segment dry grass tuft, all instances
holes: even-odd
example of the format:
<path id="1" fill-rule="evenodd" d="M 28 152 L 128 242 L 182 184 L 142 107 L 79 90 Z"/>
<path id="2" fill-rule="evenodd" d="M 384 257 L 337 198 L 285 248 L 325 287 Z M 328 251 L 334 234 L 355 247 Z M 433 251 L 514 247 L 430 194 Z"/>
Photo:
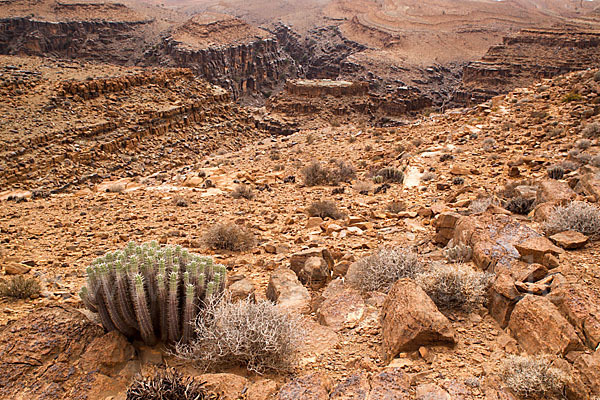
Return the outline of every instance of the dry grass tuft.
<path id="1" fill-rule="evenodd" d="M 423 274 L 418 276 L 417 280 L 419 284 L 439 308 L 443 310 L 460 310 L 469 312 L 478 308 L 486 304 L 487 298 L 487 291 L 491 282 L 491 274 L 475 271 L 463 266 L 438 264 L 433 266 L 430 270 Z"/>
<path id="2" fill-rule="evenodd" d="M 6 297 L 16 299 L 27 299 L 39 297 L 41 291 L 41 287 L 38 281 L 34 277 L 26 278 L 20 275 L 16 275 L 6 280 L 0 280 L 0 297 Z"/>
<path id="3" fill-rule="evenodd" d="M 238 365 L 245 365 L 248 370 L 260 373 L 271 371 L 288 371 L 293 366 L 303 334 L 298 321 L 280 308 L 268 301 L 260 301 L 256 303 L 247 300 L 233 303 L 223 301 L 218 304 L 214 304 L 201 313 L 196 321 L 195 328 L 198 339 L 189 346 L 178 346 L 177 350 L 178 356 L 195 361 L 201 368 L 210 369 L 221 366 Z"/>
<path id="4" fill-rule="evenodd" d="M 356 177 L 355 169 L 351 164 L 341 161 L 333 161 L 333 168 L 323 165 L 317 161 L 313 161 L 301 171 L 304 177 L 304 182 L 306 186 L 329 185 L 333 186 L 337 185 L 341 182 L 349 182 Z"/>
<path id="5" fill-rule="evenodd" d="M 244 230 L 233 223 L 218 223 L 209 229 L 205 234 L 204 241 L 207 246 L 214 249 L 236 251 L 245 251 L 255 246 L 255 239 L 253 234 Z"/>
<path id="6" fill-rule="evenodd" d="M 560 395 L 564 386 L 565 377 L 560 370 L 552 367 L 549 357 L 539 356 L 515 356 L 513 355 L 506 358 L 503 364 L 502 378 L 508 387 L 518 395 L 524 398 L 549 398 Z"/>
<path id="7" fill-rule="evenodd" d="M 398 248 L 392 248 L 390 249 L 381 249 L 374 253 L 357 261 L 352 267 L 355 272 L 348 277 L 350 285 L 358 289 L 365 291 L 375 291 L 388 292 L 396 281 L 402 278 L 414 278 L 422 272 L 424 267 L 416 253 Z"/>
<path id="8" fill-rule="evenodd" d="M 576 231 L 591 237 L 597 237 L 600 233 L 600 209 L 594 205 L 584 202 L 578 201 L 574 201 L 564 206 L 557 206 L 552 210 L 548 219 L 543 225 L 544 231 L 548 234 L 552 234 L 568 230 Z"/>
<path id="9" fill-rule="evenodd" d="M 243 184 L 239 185 L 237 185 L 231 194 L 232 198 L 239 199 L 243 198 L 248 200 L 252 200 L 254 198 L 254 194 L 251 187 L 247 185 Z"/>
<path id="10" fill-rule="evenodd" d="M 343 214 L 339 211 L 336 205 L 333 201 L 318 201 L 311 204 L 307 210 L 307 213 L 312 217 L 328 218 L 336 220 L 342 218 Z"/>

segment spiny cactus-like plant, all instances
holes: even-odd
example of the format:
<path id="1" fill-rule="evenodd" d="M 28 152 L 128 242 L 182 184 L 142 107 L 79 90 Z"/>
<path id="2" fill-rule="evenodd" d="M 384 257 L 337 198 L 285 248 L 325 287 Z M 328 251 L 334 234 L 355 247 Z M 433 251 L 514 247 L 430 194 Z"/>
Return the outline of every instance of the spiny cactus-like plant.
<path id="1" fill-rule="evenodd" d="M 552 179 L 559 180 L 563 178 L 565 173 L 565 171 L 563 167 L 558 165 L 555 165 L 548 168 L 547 173 L 548 171 L 548 176 Z"/>
<path id="2" fill-rule="evenodd" d="M 226 266 L 213 263 L 212 258 L 199 256 L 177 246 L 160 246 L 155 241 L 141 245 L 131 243 L 123 250 L 108 253 L 104 256 L 97 259 L 87 268 L 87 287 L 82 288 L 80 296 L 85 306 L 93 312 L 97 312 L 104 327 L 108 330 L 117 330 L 130 338 L 140 338 L 146 343 L 152 345 L 159 341 L 168 343 L 181 342 L 188 343 L 194 334 L 192 323 L 199 311 L 205 304 L 218 298 L 225 288 L 226 278 Z"/>
<path id="3" fill-rule="evenodd" d="M 404 173 L 396 168 L 391 167 L 383 168 L 376 172 L 375 177 L 382 177 L 383 181 L 386 182 L 399 183 L 403 183 L 404 179 Z"/>

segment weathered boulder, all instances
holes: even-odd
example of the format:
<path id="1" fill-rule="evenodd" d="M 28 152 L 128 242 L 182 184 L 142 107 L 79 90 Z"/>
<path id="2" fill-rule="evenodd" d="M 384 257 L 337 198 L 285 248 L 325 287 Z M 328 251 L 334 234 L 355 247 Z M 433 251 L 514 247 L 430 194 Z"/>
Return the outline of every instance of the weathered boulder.
<path id="1" fill-rule="evenodd" d="M 455 333 L 449 321 L 439 310 L 423 289 L 410 279 L 401 279 L 393 285 L 384 303 L 381 315 L 382 334 L 383 338 L 382 347 L 384 357 L 388 362 L 400 352 L 405 351 L 416 351 L 420 346 L 435 345 L 452 345 L 456 344 Z"/>
<path id="2" fill-rule="evenodd" d="M 557 256 L 565 251 L 556 246 L 548 239 L 542 236 L 529 238 L 515 245 L 515 247 L 519 253 L 522 260 L 528 263 L 533 263 L 546 264 L 548 259 L 546 257 L 547 254 Z M 547 267 L 552 268 L 552 265 L 546 265 Z"/>
<path id="3" fill-rule="evenodd" d="M 449 241 L 453 238 L 454 234 L 454 230 L 457 222 L 461 217 L 461 215 L 455 212 L 445 212 L 440 214 L 439 214 L 434 223 L 436 230 L 436 234 L 434 238 L 434 242 L 444 245 L 447 245 Z"/>
<path id="4" fill-rule="evenodd" d="M 461 243 L 471 246 L 473 250 L 473 262 L 481 269 L 496 273 L 503 269 L 509 269 L 512 262 L 520 257 L 515 245 L 531 238 L 541 236 L 536 232 L 508 216 L 500 214 L 495 215 L 487 214 L 476 216 L 463 216 L 457 221 L 454 232 L 454 243 Z"/>
<path id="5" fill-rule="evenodd" d="M 544 180 L 538 184 L 536 203 L 539 204 L 550 202 L 555 203 L 566 202 L 575 198 L 576 194 L 567 182 L 555 180 Z"/>
<path id="6" fill-rule="evenodd" d="M 596 349 L 600 342 L 600 299 L 593 291 L 588 289 L 587 286 L 569 283 L 554 285 L 548 299 L 557 307 L 561 313 L 583 336 L 586 344 L 592 349 Z"/>
<path id="7" fill-rule="evenodd" d="M 300 377 L 288 383 L 281 388 L 277 398 L 280 400 L 294 400 L 298 399 L 313 400 L 329 400 L 329 393 L 330 383 L 322 374 L 316 373 L 311 374 Z"/>
<path id="8" fill-rule="evenodd" d="M 365 303 L 359 291 L 350 288 L 346 288 L 333 294 L 325 299 L 321 304 L 317 312 L 318 321 L 323 325 L 328 326 L 337 331 L 347 328 L 354 328 L 363 317 L 365 310 Z"/>
<path id="9" fill-rule="evenodd" d="M 361 373 L 359 374 L 354 374 L 334 387 L 329 398 L 330 400 L 363 399 L 369 399 L 370 387 L 369 378 L 366 373 Z"/>
<path id="10" fill-rule="evenodd" d="M 323 287 L 331 278 L 334 262 L 333 258 L 328 249 L 322 247 L 320 248 L 310 248 L 297 253 L 292 254 L 290 260 L 290 268 L 297 274 L 298 278 L 303 284 L 307 284 L 316 287 Z"/>
<path id="11" fill-rule="evenodd" d="M 131 356 L 131 348 L 114 334 L 106 335 L 102 327 L 92 322 L 77 310 L 66 307 L 52 306 L 36 310 L 0 330 L 0 398 L 20 400 L 49 398 L 56 399 L 74 399 L 78 398 L 101 399 L 114 395 L 125 389 L 132 374 L 136 372 L 130 368 L 113 378 L 101 373 L 101 370 L 113 371 L 112 366 L 120 366 Z M 94 353 L 107 359 L 82 359 L 85 353 L 89 358 Z M 102 345 L 108 346 L 106 352 Z"/>
<path id="12" fill-rule="evenodd" d="M 308 291 L 299 281 L 296 275 L 292 270 L 285 268 L 280 268 L 272 273 L 266 292 L 266 297 L 279 305 L 283 308 L 300 313 L 308 313 L 310 310 L 310 303 L 311 297 Z"/>
<path id="13" fill-rule="evenodd" d="M 564 249 L 570 250 L 574 249 L 578 249 L 584 246 L 588 242 L 589 238 L 585 235 L 579 232 L 573 231 L 564 231 L 550 236 L 550 240 L 558 246 Z"/>
<path id="14" fill-rule="evenodd" d="M 582 354 L 575 360 L 574 365 L 575 369 L 579 372 L 579 376 L 591 394 L 596 396 L 600 395 L 600 348 L 591 354 Z"/>
<path id="15" fill-rule="evenodd" d="M 16 262 L 8 262 L 4 263 L 4 273 L 7 275 L 20 275 L 28 273 L 31 269 L 30 267 L 24 264 Z"/>
<path id="16" fill-rule="evenodd" d="M 229 285 L 228 290 L 230 294 L 232 301 L 236 301 L 250 299 L 251 301 L 255 301 L 255 291 L 256 289 L 252 281 L 246 278 L 241 278 L 243 279 L 236 280 Z"/>
<path id="17" fill-rule="evenodd" d="M 416 389 L 416 400 L 450 400 L 452 399 L 448 392 L 434 384 L 421 384 Z"/>
<path id="18" fill-rule="evenodd" d="M 100 337 L 93 340 L 87 348 L 81 359 L 81 366 L 85 372 L 97 370 L 108 376 L 113 376 L 117 375 L 127 362 L 134 358 L 135 349 L 121 333 L 117 331 L 111 331 Z"/>
<path id="19" fill-rule="evenodd" d="M 586 174 L 580 179 L 579 184 L 585 193 L 593 197 L 596 202 L 600 202 L 600 180 L 597 174 L 591 172 Z"/>
<path id="20" fill-rule="evenodd" d="M 554 304 L 544 297 L 527 295 L 517 303 L 511 315 L 508 327 L 521 346 L 530 354 L 541 354 L 545 353 L 563 355 L 573 350 L 580 350 L 582 346 L 573 327 L 560 313 Z"/>
<path id="21" fill-rule="evenodd" d="M 522 296 L 516 288 L 514 278 L 507 272 L 499 274 L 490 288 L 488 306 L 490 314 L 500 325 L 503 329 L 508 325 L 510 318 L 515 306 Z"/>

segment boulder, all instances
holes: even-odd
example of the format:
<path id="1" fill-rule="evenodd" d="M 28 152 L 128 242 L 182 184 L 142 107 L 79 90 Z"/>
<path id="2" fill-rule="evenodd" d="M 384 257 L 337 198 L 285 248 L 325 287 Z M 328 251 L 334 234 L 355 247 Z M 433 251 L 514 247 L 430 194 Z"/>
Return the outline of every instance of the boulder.
<path id="1" fill-rule="evenodd" d="M 500 325 L 503 329 L 508 325 L 511 314 L 516 304 L 522 297 L 515 286 L 515 282 L 511 275 L 507 272 L 498 274 L 490 289 L 489 296 L 488 306 L 490 314 Z"/>
<path id="2" fill-rule="evenodd" d="M 320 248 L 310 248 L 297 253 L 292 254 L 290 260 L 290 269 L 295 272 L 302 283 L 318 287 L 324 286 L 331 277 L 332 269 L 333 271 L 334 261 L 328 249 L 322 247 Z"/>
<path id="3" fill-rule="evenodd" d="M 568 283 L 565 283 L 554 286 L 548 298 L 559 310 L 564 317 L 580 332 L 582 333 L 586 343 L 591 349 L 596 349 L 600 342 L 600 299 L 594 292 L 583 285 Z"/>
<path id="4" fill-rule="evenodd" d="M 250 299 L 251 301 L 255 301 L 255 291 L 256 289 L 252 281 L 246 278 L 244 278 L 235 281 L 229 285 L 228 290 L 230 294 L 232 301 L 236 301 Z"/>
<path id="5" fill-rule="evenodd" d="M 521 282 L 536 282 L 544 278 L 548 275 L 548 268 L 541 264 L 534 263 L 530 264 L 519 261 L 515 261 L 511 266 L 511 273 L 515 280 Z"/>
<path id="6" fill-rule="evenodd" d="M 564 249 L 570 250 L 574 249 L 578 249 L 584 246 L 588 242 L 589 238 L 585 235 L 579 232 L 573 231 L 564 231 L 550 236 L 550 240 L 558 246 Z"/>
<path id="7" fill-rule="evenodd" d="M 450 400 L 452 399 L 448 392 L 434 384 L 421 384 L 416 389 L 416 400 Z"/>
<path id="8" fill-rule="evenodd" d="M 332 391 L 329 398 L 330 400 L 365 399 L 369 398 L 370 389 L 369 376 L 365 373 L 359 373 L 351 376 L 337 385 Z"/>
<path id="9" fill-rule="evenodd" d="M 538 186 L 536 199 L 536 203 L 540 204 L 548 202 L 557 203 L 567 202 L 575 198 L 576 194 L 567 182 L 550 179 L 539 182 Z"/>
<path id="10" fill-rule="evenodd" d="M 135 349 L 123 335 L 117 331 L 111 331 L 100 337 L 95 339 L 87 348 L 81 359 L 81 365 L 84 371 L 91 371 L 98 370 L 105 375 L 109 376 L 113 376 L 117 375 L 126 363 L 134 358 Z"/>
<path id="11" fill-rule="evenodd" d="M 555 305 L 545 297 L 527 295 L 517 303 L 511 315 L 508 327 L 511 333 L 522 347 L 530 354 L 555 354 L 563 356 L 570 351 L 582 349 L 582 345 L 573 327 L 561 314 Z"/>
<path id="12" fill-rule="evenodd" d="M 381 320 L 383 341 L 382 346 L 384 357 L 388 362 L 400 352 L 407 351 L 416 351 L 420 346 L 435 345 L 452 345 L 456 344 L 455 333 L 449 321 L 439 310 L 423 289 L 410 279 L 401 279 L 395 283 L 387 296 L 382 309 Z"/>
<path id="13" fill-rule="evenodd" d="M 550 254 L 556 256 L 564 252 L 562 249 L 556 246 L 548 239 L 542 236 L 529 238 L 515 245 L 515 247 L 519 253 L 522 260 L 528 263 L 538 263 L 542 264 L 547 263 L 546 254 Z M 553 267 L 551 266 L 545 265 L 548 267 Z"/>
<path id="14" fill-rule="evenodd" d="M 494 215 L 488 214 L 484 214 L 477 216 L 463 216 L 456 223 L 453 240 L 455 244 L 465 244 L 471 246 L 473 250 L 473 262 L 481 269 L 496 273 L 503 269 L 509 269 L 512 262 L 521 256 L 514 245 L 523 242 L 530 238 L 539 237 L 539 234 L 526 226 L 516 221 L 510 216 L 499 214 Z"/>
<path id="15" fill-rule="evenodd" d="M 321 304 L 317 312 L 318 321 L 323 325 L 330 327 L 336 331 L 348 328 L 354 328 L 363 317 L 365 310 L 365 303 L 359 291 L 348 288 L 333 294 L 325 299 Z"/>
<path id="16" fill-rule="evenodd" d="M 299 281 L 296 275 L 292 270 L 285 268 L 281 268 L 273 272 L 270 278 L 266 293 L 266 297 L 279 305 L 283 308 L 300 313 L 306 313 L 310 312 L 310 303 L 311 297 L 308 291 Z"/>
<path id="17" fill-rule="evenodd" d="M 313 373 L 295 379 L 282 387 L 278 395 L 277 399 L 282 400 L 295 400 L 299 399 L 308 400 L 329 400 L 329 393 L 330 383 L 321 373 Z"/>
<path id="18" fill-rule="evenodd" d="M 389 399 L 402 400 L 406 400 L 411 399 L 410 392 L 410 388 L 411 384 L 409 376 L 400 368 L 389 368 L 382 372 L 371 377 L 371 390 L 369 398 L 371 400 L 385 400 Z"/>
<path id="19" fill-rule="evenodd" d="M 8 262 L 4 264 L 4 273 L 7 275 L 20 275 L 28 273 L 31 269 L 30 267 L 24 264 L 15 262 Z"/>
<path id="20" fill-rule="evenodd" d="M 592 196 L 596 202 L 600 202 L 600 179 L 596 173 L 587 173 L 580 179 L 579 184 L 583 190 L 586 194 Z"/>
<path id="21" fill-rule="evenodd" d="M 434 238 L 434 242 L 445 246 L 452 239 L 454 234 L 454 230 L 457 222 L 461 217 L 461 215 L 455 212 L 444 212 L 439 214 L 434 223 L 436 230 L 436 234 Z"/>
<path id="22" fill-rule="evenodd" d="M 588 390 L 593 394 L 591 395 L 600 396 L 600 348 L 591 354 L 582 354 L 575 360 L 574 365 L 575 369 L 579 372 L 579 376 Z"/>

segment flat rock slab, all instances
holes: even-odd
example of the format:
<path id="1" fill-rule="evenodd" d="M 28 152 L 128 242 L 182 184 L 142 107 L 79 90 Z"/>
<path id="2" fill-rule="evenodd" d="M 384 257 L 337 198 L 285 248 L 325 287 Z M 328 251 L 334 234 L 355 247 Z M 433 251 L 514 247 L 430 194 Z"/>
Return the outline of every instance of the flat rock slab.
<path id="1" fill-rule="evenodd" d="M 579 232 L 573 231 L 564 231 L 550 236 L 550 240 L 558 246 L 564 249 L 570 250 L 574 249 L 578 249 L 584 246 L 588 242 L 589 238 L 585 235 Z"/>
<path id="2" fill-rule="evenodd" d="M 530 354 L 554 354 L 563 356 L 570 351 L 579 350 L 583 348 L 574 328 L 561 314 L 557 307 L 545 297 L 527 295 L 517 303 L 511 315 L 508 328 L 520 345 Z"/>
<path id="3" fill-rule="evenodd" d="M 452 345 L 456 344 L 455 333 L 448 319 L 440 312 L 435 304 L 423 290 L 413 281 L 409 279 L 401 279 L 394 284 L 384 302 L 381 318 L 383 340 L 382 345 L 384 357 L 388 362 L 399 353 L 405 351 L 416 351 L 420 346 L 435 345 Z"/>
<path id="4" fill-rule="evenodd" d="M 548 239 L 542 236 L 533 237 L 515 245 L 515 247 L 519 253 L 522 260 L 528 263 L 539 263 L 548 266 L 546 255 L 548 254 L 556 256 L 564 252 L 565 251 L 556 246 Z"/>
<path id="5" fill-rule="evenodd" d="M 347 328 L 354 328 L 361 320 L 365 311 L 365 303 L 359 291 L 352 289 L 345 289 L 326 298 L 318 309 L 317 314 L 319 322 L 323 325 L 328 326 L 337 331 Z"/>

